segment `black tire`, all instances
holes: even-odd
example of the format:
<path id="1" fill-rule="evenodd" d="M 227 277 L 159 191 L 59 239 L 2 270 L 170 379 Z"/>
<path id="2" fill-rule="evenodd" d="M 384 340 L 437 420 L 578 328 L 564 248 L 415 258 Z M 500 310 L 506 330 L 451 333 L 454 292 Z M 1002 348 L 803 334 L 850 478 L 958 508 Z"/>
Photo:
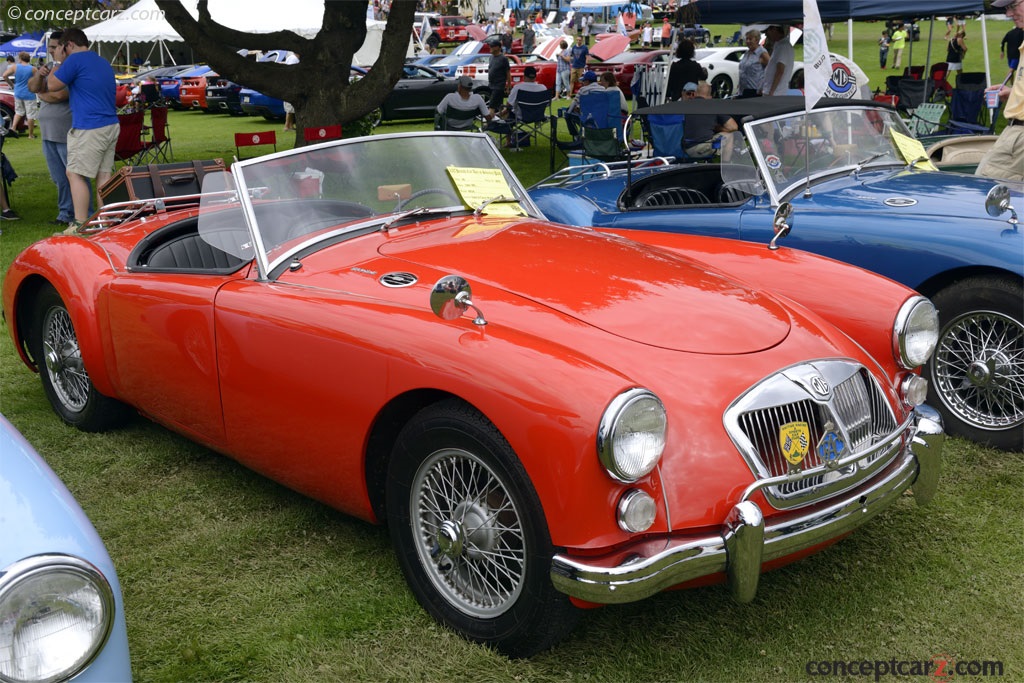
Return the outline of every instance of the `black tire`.
<path id="1" fill-rule="evenodd" d="M 5 105 L 0 105 L 0 127 L 5 131 L 10 130 L 13 122 L 14 115 L 14 111 Z"/>
<path id="2" fill-rule="evenodd" d="M 713 97 L 719 99 L 725 98 L 733 96 L 733 81 L 727 74 L 719 74 L 713 78 L 711 85 Z"/>
<path id="3" fill-rule="evenodd" d="M 432 50 L 430 51 L 436 51 L 440 44 L 440 40 L 439 36 L 435 33 L 431 33 L 428 37 L 426 41 L 427 46 Z"/>
<path id="4" fill-rule="evenodd" d="M 423 409 L 400 433 L 389 466 L 386 495 L 388 521 L 392 542 L 405 578 L 418 601 L 435 619 L 471 640 L 491 645 L 510 657 L 529 657 L 554 645 L 572 630 L 580 611 L 552 585 L 549 574 L 554 551 L 538 496 L 514 452 L 493 424 L 474 409 L 455 399 Z"/>
<path id="5" fill-rule="evenodd" d="M 1005 450 L 1024 450 L 1024 322 L 1022 312 L 1024 293 L 1021 282 L 1008 277 L 973 277 L 961 281 L 937 293 L 932 299 L 939 312 L 941 329 L 938 346 L 925 370 L 929 384 L 929 400 L 943 415 L 947 432 Z"/>
<path id="6" fill-rule="evenodd" d="M 44 391 L 54 411 L 64 422 L 86 432 L 104 431 L 123 423 L 131 413 L 127 406 L 98 392 L 90 380 L 82 359 L 75 330 L 69 312 L 56 290 L 48 286 L 37 297 L 29 339 L 32 355 L 38 366 Z"/>

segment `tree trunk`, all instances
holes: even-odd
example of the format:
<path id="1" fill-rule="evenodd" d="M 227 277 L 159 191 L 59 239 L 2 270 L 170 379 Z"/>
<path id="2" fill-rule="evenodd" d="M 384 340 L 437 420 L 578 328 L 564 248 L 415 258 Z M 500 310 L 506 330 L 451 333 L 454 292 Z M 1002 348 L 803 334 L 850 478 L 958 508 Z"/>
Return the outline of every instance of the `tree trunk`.
<path id="1" fill-rule="evenodd" d="M 219 75 L 234 82 L 288 102 L 294 106 L 296 119 L 296 146 L 305 145 L 302 128 L 351 124 L 380 106 L 402 74 L 416 6 L 415 0 L 393 1 L 383 36 L 379 57 L 367 75 L 354 83 L 350 83 L 352 58 L 366 40 L 366 3 L 325 1 L 323 24 L 315 37 L 305 38 L 287 30 L 264 34 L 254 34 L 235 30 L 212 21 L 206 0 L 199 0 L 198 19 L 193 19 L 178 0 L 156 0 L 168 22 Z M 256 63 L 236 53 L 239 48 L 264 50 L 287 49 L 299 54 L 300 64 Z"/>

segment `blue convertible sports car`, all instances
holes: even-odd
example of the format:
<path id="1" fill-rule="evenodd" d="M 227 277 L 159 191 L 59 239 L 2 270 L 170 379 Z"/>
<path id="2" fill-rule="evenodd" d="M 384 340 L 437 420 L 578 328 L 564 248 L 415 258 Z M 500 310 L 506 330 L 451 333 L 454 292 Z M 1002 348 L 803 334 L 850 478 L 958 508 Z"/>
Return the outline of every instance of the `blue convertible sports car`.
<path id="1" fill-rule="evenodd" d="M 802 96 L 731 100 L 692 100 L 669 103 L 636 112 L 647 119 L 655 140 L 675 127 L 674 148 L 659 153 L 673 156 L 682 155 L 680 116 L 731 116 L 741 129 L 721 140 L 721 163 L 680 162 L 676 159 L 569 167 L 530 188 L 531 197 L 550 219 L 573 225 L 690 233 L 739 239 L 807 250 L 873 270 L 930 296 L 939 310 L 942 327 L 940 344 L 924 372 L 930 383 L 930 403 L 939 407 L 950 432 L 1009 450 L 1021 450 L 1024 433 L 1024 244 L 1013 205 L 1024 206 L 1021 185 L 934 170 L 920 158 L 924 151 L 893 109 L 867 101 L 823 100 L 806 116 Z M 857 292 L 850 291 L 850 307 L 858 306 Z"/>
<path id="2" fill-rule="evenodd" d="M 77 683 L 112 683 L 131 680 L 127 634 L 121 591 L 112 561 L 91 523 L 63 483 L 8 421 L 0 415 L 0 621 L 0 680 L 9 683 L 40 681 L 55 683 L 72 679 Z"/>

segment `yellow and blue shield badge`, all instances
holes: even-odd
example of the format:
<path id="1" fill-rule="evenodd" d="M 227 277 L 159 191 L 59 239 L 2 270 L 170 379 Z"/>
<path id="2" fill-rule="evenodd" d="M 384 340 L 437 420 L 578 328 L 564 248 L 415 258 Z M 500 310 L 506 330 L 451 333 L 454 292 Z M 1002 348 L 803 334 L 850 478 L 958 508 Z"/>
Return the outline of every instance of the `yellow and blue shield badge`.
<path id="1" fill-rule="evenodd" d="M 809 453 L 810 445 L 810 434 L 808 424 L 804 422 L 790 422 L 781 426 L 779 430 L 779 443 L 783 455 L 790 464 L 795 466 L 800 464 Z"/>

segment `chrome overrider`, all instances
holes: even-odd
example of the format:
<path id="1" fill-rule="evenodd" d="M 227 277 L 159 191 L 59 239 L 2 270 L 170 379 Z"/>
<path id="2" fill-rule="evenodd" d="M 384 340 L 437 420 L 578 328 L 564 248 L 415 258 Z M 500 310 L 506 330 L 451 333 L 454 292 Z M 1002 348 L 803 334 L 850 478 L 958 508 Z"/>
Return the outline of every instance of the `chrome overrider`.
<path id="1" fill-rule="evenodd" d="M 552 560 L 551 577 L 555 588 L 578 599 L 605 604 L 631 602 L 645 598 L 678 584 L 704 576 L 725 572 L 733 597 L 740 602 L 750 602 L 756 594 L 762 564 L 839 537 L 860 526 L 887 508 L 910 487 L 919 506 L 927 504 L 934 496 L 937 486 L 945 437 L 940 415 L 927 405 L 920 405 L 897 431 L 908 431 L 910 445 L 873 481 L 835 498 L 803 514 L 789 514 L 766 525 L 761 508 L 749 498 L 758 490 L 777 484 L 782 477 L 759 480 L 747 488 L 724 520 L 719 534 L 695 539 L 667 539 L 663 551 L 647 557 L 630 556 L 626 561 L 614 563 L 596 558 L 571 557 L 563 553 L 556 554 Z M 864 457 L 864 453 L 855 453 L 837 464 L 841 468 Z"/>

